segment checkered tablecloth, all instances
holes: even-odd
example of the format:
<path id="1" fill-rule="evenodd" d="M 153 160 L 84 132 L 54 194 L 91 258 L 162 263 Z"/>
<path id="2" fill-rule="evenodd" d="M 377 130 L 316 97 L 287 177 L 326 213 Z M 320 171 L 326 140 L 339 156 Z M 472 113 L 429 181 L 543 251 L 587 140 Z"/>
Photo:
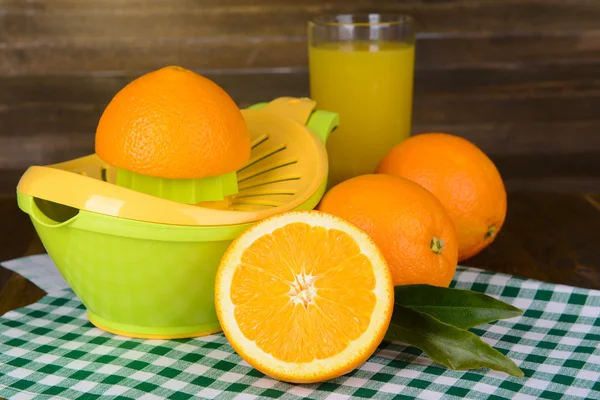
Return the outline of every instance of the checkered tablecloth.
<path id="1" fill-rule="evenodd" d="M 48 280 L 50 294 L 31 306 L 9 312 L 0 318 L 0 396 L 13 399 L 56 399 L 93 398 L 146 399 L 230 398 L 340 399 L 351 398 L 415 398 L 431 400 L 440 398 L 501 399 L 600 399 L 600 292 L 550 284 L 460 267 L 452 285 L 486 293 L 523 309 L 523 316 L 482 326 L 472 330 L 494 347 L 514 360 L 527 376 L 522 380 L 488 370 L 452 371 L 434 364 L 418 349 L 385 341 L 366 363 L 350 374 L 325 383 L 306 385 L 292 385 L 276 381 L 253 369 L 236 354 L 221 333 L 194 339 L 164 341 L 123 338 L 106 333 L 94 327 L 87 321 L 82 304 L 57 276 L 51 263 L 45 256 L 34 258 L 17 260 L 5 265 L 30 278 L 42 288 Z"/>

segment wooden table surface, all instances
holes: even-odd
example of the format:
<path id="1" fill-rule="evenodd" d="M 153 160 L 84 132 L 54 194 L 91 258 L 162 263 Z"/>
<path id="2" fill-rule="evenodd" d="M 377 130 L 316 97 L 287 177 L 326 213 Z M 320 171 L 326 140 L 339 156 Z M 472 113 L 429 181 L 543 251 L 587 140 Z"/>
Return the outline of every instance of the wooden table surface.
<path id="1" fill-rule="evenodd" d="M 461 264 L 549 282 L 588 288 L 600 289 L 600 194 L 589 194 L 573 195 L 550 193 L 509 193 L 507 219 L 504 227 L 494 243 L 477 256 Z M 20 211 L 13 196 L 0 197 L 0 262 L 23 256 L 44 253 L 44 249 L 27 215 Z M 0 267 L 0 316 L 7 311 L 33 303 L 45 295 L 44 291 L 16 273 Z"/>

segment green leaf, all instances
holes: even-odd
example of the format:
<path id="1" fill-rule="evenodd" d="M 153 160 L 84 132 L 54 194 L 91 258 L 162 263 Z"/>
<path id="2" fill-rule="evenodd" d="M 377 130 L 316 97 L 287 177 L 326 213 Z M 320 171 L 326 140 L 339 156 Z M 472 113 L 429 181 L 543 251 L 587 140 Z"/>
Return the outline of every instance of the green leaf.
<path id="1" fill-rule="evenodd" d="M 431 316 L 403 306 L 396 304 L 394 310 L 391 322 L 385 337 L 386 340 L 401 342 L 418 348 L 425 352 L 430 359 L 453 370 L 461 370 L 482 368 L 486 367 L 495 370 L 505 372 L 516 377 L 524 377 L 523 373 L 514 362 L 483 341 L 477 336 L 470 332 L 439 321 Z"/>
<path id="2" fill-rule="evenodd" d="M 500 319 L 504 319 L 516 317 L 522 315 L 522 310 L 487 295 L 469 290 L 439 287 L 420 284 L 418 285 L 395 286 L 395 304 L 404 306 L 429 315 L 445 323 L 465 329 Z"/>

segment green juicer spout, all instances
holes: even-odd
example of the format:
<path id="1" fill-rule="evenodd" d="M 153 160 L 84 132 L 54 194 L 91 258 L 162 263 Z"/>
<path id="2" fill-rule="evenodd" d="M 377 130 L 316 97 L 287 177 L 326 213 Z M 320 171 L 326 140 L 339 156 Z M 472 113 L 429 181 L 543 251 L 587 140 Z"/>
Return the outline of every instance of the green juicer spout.
<path id="1" fill-rule="evenodd" d="M 116 176 L 116 184 L 136 191 L 171 200 L 188 204 L 195 204 L 207 201 L 222 201 L 225 197 L 238 193 L 238 188 L 236 172 L 231 172 L 220 176 L 195 179 L 170 179 L 147 176 L 122 169 L 118 169 Z"/>

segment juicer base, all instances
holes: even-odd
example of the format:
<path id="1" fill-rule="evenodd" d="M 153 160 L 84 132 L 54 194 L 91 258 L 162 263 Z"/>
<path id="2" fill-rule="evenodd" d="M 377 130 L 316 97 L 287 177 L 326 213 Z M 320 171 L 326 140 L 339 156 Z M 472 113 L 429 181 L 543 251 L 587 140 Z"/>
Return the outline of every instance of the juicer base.
<path id="1" fill-rule="evenodd" d="M 88 310 L 87 312 L 88 320 L 96 327 L 104 331 L 117 335 L 126 337 L 147 339 L 162 340 L 189 338 L 200 337 L 223 331 L 219 325 L 207 324 L 198 326 L 180 327 L 142 327 L 109 321 L 99 316 Z"/>

